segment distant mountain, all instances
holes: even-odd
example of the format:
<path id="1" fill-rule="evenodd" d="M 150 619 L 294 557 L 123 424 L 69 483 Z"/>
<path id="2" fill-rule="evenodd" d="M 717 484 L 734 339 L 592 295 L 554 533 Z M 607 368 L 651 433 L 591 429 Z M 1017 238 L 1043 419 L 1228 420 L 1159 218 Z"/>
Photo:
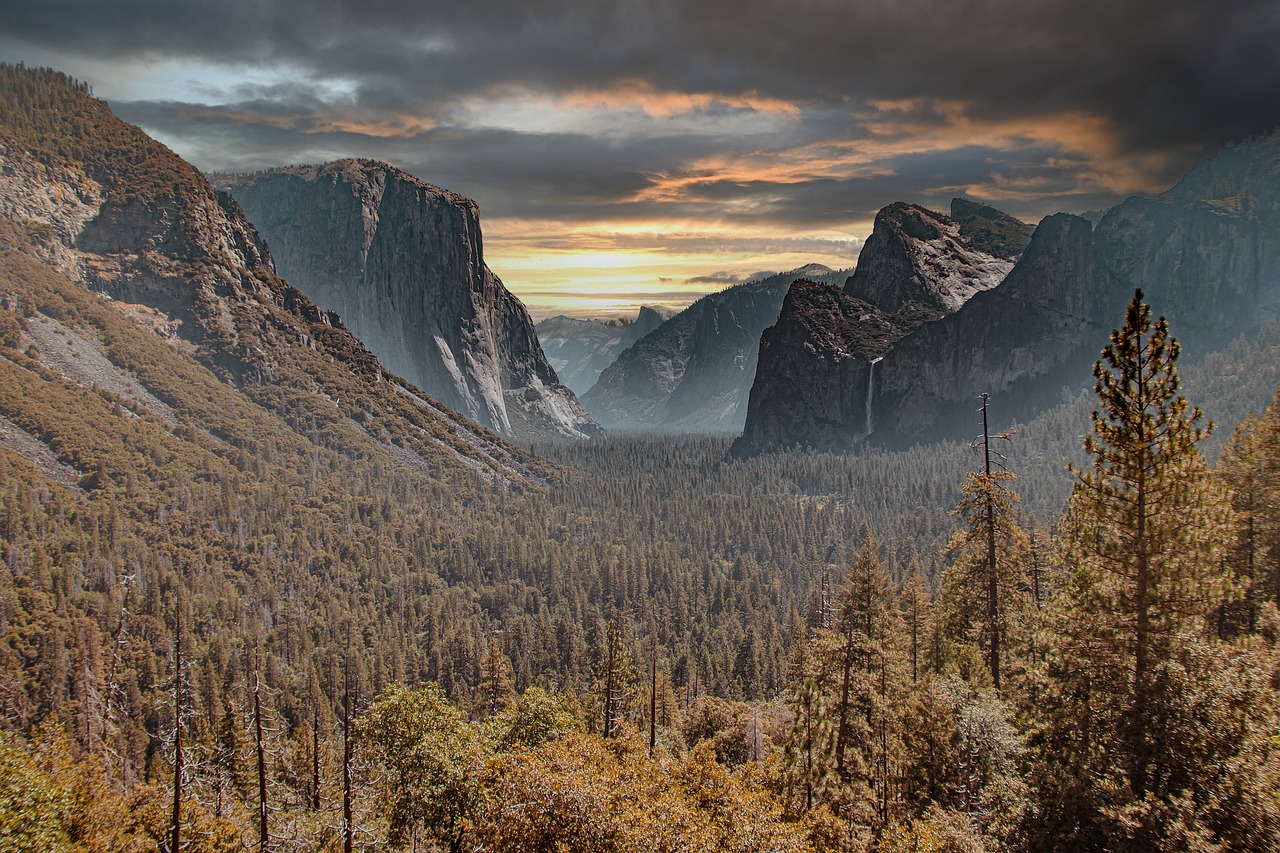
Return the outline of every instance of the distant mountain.
<path id="1" fill-rule="evenodd" d="M 791 281 L 804 277 L 831 282 L 847 279 L 848 271 L 833 271 L 818 263 L 739 285 L 702 298 L 624 351 L 581 400 L 596 420 L 605 428 L 675 432 L 728 432 L 740 429 L 745 419 L 747 398 L 754 376 L 761 331 L 775 321 Z"/>
<path id="2" fill-rule="evenodd" d="M 545 319 L 534 326 L 543 350 L 562 383 L 581 396 L 593 386 L 602 372 L 615 361 L 620 353 L 651 332 L 674 314 L 667 309 L 645 306 L 640 308 L 636 318 L 627 325 L 609 324 L 599 320 L 576 318 L 560 315 Z"/>
<path id="3" fill-rule="evenodd" d="M 270 245 L 278 271 L 321 307 L 335 312 L 386 366 L 474 422 L 509 436 L 531 438 L 555 435 L 582 438 L 600 432 L 570 390 L 561 385 L 540 348 L 529 313 L 484 263 L 478 208 L 473 201 L 425 183 L 387 164 L 366 160 L 345 160 L 318 166 L 283 168 L 250 175 L 216 175 L 216 183 L 230 192 Z"/>
<path id="4" fill-rule="evenodd" d="M 746 426 L 734 452 L 744 455 L 796 445 L 848 451 L 865 440 L 893 448 L 945 438 L 969 438 L 977 396 L 985 391 L 999 399 L 1002 421 L 1028 418 L 1061 399 L 1063 389 L 1080 389 L 1091 385 L 1090 368 L 1137 288 L 1157 313 L 1167 316 L 1186 353 L 1206 354 L 1274 319 L 1280 309 L 1280 136 L 1275 134 L 1228 148 L 1195 168 L 1172 190 L 1153 198 L 1133 197 L 1106 212 L 1097 222 L 1063 213 L 1044 219 L 1013 269 L 997 287 L 977 292 L 955 313 L 919 325 L 884 349 L 857 356 L 853 341 L 865 335 L 853 324 L 832 332 L 829 353 L 794 351 L 800 336 L 782 327 L 769 330 L 762 356 Z M 789 323 L 812 326 L 798 302 Z M 859 363 L 835 368 L 831 352 Z M 836 372 L 851 380 L 833 388 Z"/>
<path id="5" fill-rule="evenodd" d="M 842 291 L 813 282 L 797 282 L 788 295 L 776 324 L 762 334 L 759 362 L 743 432 L 732 451 L 740 455 L 799 445 L 828 450 L 846 449 L 873 434 L 871 411 L 863 402 L 872 385 L 875 366 L 895 342 L 912 331 L 955 312 L 976 295 L 996 287 L 1010 271 L 1030 241 L 1032 227 L 993 208 L 963 199 L 953 200 L 950 217 L 915 205 L 896 203 L 881 210 L 860 255 L 858 266 Z"/>
<path id="6" fill-rule="evenodd" d="M 384 460 L 387 466 L 467 482 L 482 478 L 522 483 L 540 479 L 532 459 L 460 417 L 388 372 L 334 314 L 320 309 L 275 273 L 270 254 L 231 196 L 216 192 L 197 170 L 88 95 L 86 88 L 55 72 L 0 65 L 0 222 L 7 223 L 2 268 L 8 277 L 7 310 L 23 318 L 10 344 L 23 346 L 28 358 L 6 362 L 0 417 L 10 422 L 0 441 L 30 459 L 46 452 L 76 474 L 74 480 L 85 488 L 112 488 L 119 463 L 86 448 L 116 444 L 130 417 L 152 416 L 172 425 L 170 439 L 200 455 L 244 448 L 245 462 L 264 445 L 308 454 L 324 434 L 325 453 Z M 114 416 L 81 423 L 70 400 L 79 386 L 97 387 L 121 400 Z M 91 440 L 75 431 L 88 427 L 105 433 Z"/>

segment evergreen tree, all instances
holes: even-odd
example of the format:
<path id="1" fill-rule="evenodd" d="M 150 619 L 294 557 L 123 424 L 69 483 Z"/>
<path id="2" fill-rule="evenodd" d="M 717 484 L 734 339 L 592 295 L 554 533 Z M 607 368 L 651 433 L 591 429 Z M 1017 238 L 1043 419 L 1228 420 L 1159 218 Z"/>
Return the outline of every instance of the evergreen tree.
<path id="1" fill-rule="evenodd" d="M 947 546 L 955 560 L 945 574 L 943 584 L 950 610 L 952 632 L 959 639 L 968 639 L 973 626 L 977 625 L 977 640 L 985 649 L 985 660 L 993 685 L 998 692 L 1001 688 L 1004 663 L 1009 657 L 1010 641 L 1022 603 L 1025 575 L 1023 565 L 1028 549 L 1028 539 L 1017 518 L 1016 507 L 1020 497 L 1012 487 L 1017 475 L 1003 467 L 1003 456 L 992 447 L 991 438 L 1009 440 L 1010 434 L 990 436 L 987 418 L 988 395 L 982 396 L 983 433 L 976 446 L 983 454 L 983 470 L 968 472 L 962 488 L 963 496 L 955 511 L 964 525 Z"/>
<path id="2" fill-rule="evenodd" d="M 510 660 L 500 647 L 496 639 L 491 637 L 488 641 L 486 654 L 482 660 L 480 670 L 481 676 L 476 695 L 476 710 L 483 718 L 491 718 L 511 704 L 515 697 L 513 669 Z"/>
<path id="3" fill-rule="evenodd" d="M 1079 472 L 1068 510 L 1068 529 L 1087 610 L 1102 620 L 1098 635 L 1109 647 L 1110 670 L 1104 678 L 1123 699 L 1118 735 L 1126 757 L 1128 781 L 1134 795 L 1141 798 L 1153 784 L 1160 785 L 1162 752 L 1152 717 L 1157 665 L 1171 657 L 1172 645 L 1183 631 L 1195 628 L 1227 591 L 1221 565 L 1225 552 L 1224 531 L 1231 530 L 1231 514 L 1222 489 L 1210 479 L 1205 462 L 1196 447 L 1212 427 L 1201 426 L 1202 412 L 1181 397 L 1175 364 L 1180 349 L 1163 317 L 1151 324 L 1151 312 L 1138 291 L 1128 309 L 1124 327 L 1114 333 L 1094 371 L 1101 410 L 1092 414 L 1093 434 L 1086 438 L 1085 449 L 1093 458 L 1093 470 Z"/>
<path id="4" fill-rule="evenodd" d="M 835 761 L 842 781 L 876 802 L 874 822 L 881 827 L 888 821 L 890 740 L 894 738 L 889 697 L 898 684 L 897 650 L 894 641 L 897 609 L 892 582 L 872 538 L 868 534 L 840 588 L 837 600 L 839 635 L 835 656 L 839 667 L 836 730 Z"/>
<path id="5" fill-rule="evenodd" d="M 1224 562 L 1234 527 L 1231 509 L 1222 486 L 1211 478 L 1196 445 L 1207 433 L 1201 413 L 1181 396 L 1175 363 L 1180 351 L 1163 318 L 1153 323 L 1139 291 L 1095 368 L 1099 405 L 1086 446 L 1094 461 L 1091 470 L 1076 471 L 1077 480 L 1062 527 L 1067 579 L 1056 601 L 1056 647 L 1049 660 L 1050 688 L 1042 699 L 1046 723 L 1033 738 L 1041 759 L 1033 774 L 1042 798 L 1027 843 L 1034 849 L 1110 850 L 1263 849 L 1275 839 L 1275 799 L 1259 792 L 1275 762 L 1258 761 L 1245 773 L 1240 756 L 1254 752 L 1275 714 L 1275 694 L 1264 684 L 1269 665 L 1245 648 L 1212 640 L 1206 618 L 1229 591 Z M 1222 843 L 1233 836 L 1254 840 L 1240 847 Z M 1249 807 L 1227 806 L 1233 798 Z"/>
<path id="6" fill-rule="evenodd" d="M 788 701 L 793 717 L 792 729 L 784 747 L 783 757 L 788 784 L 802 814 L 816 807 L 837 778 L 835 763 L 835 733 L 829 717 L 823 691 L 814 677 L 805 674 L 794 686 Z"/>
<path id="7" fill-rule="evenodd" d="M 1233 507 L 1236 511 L 1237 529 L 1229 560 L 1239 584 L 1245 589 L 1244 600 L 1224 614 L 1227 630 L 1256 630 L 1261 612 L 1267 602 L 1280 604 L 1280 394 L 1260 417 L 1251 415 L 1242 422 L 1226 445 L 1215 472 L 1231 487 Z"/>

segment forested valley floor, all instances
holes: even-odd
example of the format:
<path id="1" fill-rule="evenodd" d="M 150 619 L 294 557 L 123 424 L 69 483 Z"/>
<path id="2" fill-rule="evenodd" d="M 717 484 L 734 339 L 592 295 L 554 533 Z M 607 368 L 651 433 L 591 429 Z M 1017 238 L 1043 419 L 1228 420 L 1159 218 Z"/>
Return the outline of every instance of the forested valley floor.
<path id="1" fill-rule="evenodd" d="M 728 463 L 728 438 L 630 438 L 533 448 L 529 483 L 442 482 L 370 452 L 311 398 L 263 387 L 251 403 L 150 335 L 136 336 L 101 298 L 33 271 L 6 279 L 0 336 L 6 419 L 57 451 L 43 470 L 15 452 L 0 449 L 3 633 L 0 648 L 0 838 L 16 849 L 129 850 L 181 849 L 320 850 L 380 846 L 466 850 L 1274 850 L 1280 843 L 1280 724 L 1276 699 L 1280 541 L 1280 405 L 1260 411 L 1280 383 L 1280 336 L 1271 330 L 1186 368 L 1182 390 L 1162 328 L 1134 306 L 1097 394 L 1081 395 L 1005 438 L 991 436 L 989 473 L 981 442 L 841 457 L 797 452 Z M 175 413 L 167 420 L 119 394 L 68 380 L 32 341 L 96 342 Z M 1223 426 L 1205 438 L 1203 418 L 1178 401 L 1183 390 Z"/>

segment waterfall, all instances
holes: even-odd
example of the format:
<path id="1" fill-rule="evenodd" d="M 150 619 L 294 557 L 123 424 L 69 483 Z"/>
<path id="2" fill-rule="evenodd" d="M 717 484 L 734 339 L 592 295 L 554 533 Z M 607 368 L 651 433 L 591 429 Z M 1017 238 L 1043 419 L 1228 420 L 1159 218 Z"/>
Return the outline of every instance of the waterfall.
<path id="1" fill-rule="evenodd" d="M 868 383 L 865 407 L 865 437 L 869 437 L 872 432 L 872 404 L 874 385 L 874 365 L 883 359 L 878 357 L 869 361 Z"/>

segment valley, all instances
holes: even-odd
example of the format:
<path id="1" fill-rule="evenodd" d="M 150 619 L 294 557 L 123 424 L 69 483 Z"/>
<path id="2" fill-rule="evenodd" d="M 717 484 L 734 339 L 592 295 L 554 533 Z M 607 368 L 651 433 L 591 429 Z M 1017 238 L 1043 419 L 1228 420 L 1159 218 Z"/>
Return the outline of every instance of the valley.
<path id="1" fill-rule="evenodd" d="M 524 307 L 484 264 L 475 203 L 374 160 L 207 177 L 58 71 L 0 64 L 0 703 L 0 827 L 19 849 L 500 850 L 1272 850 L 1280 841 L 1277 674 L 1280 670 L 1280 346 L 1276 136 L 1229 148 L 1158 199 L 1131 199 L 1092 222 L 1062 213 L 1032 226 L 962 198 L 944 215 L 906 203 L 884 207 L 854 272 L 813 264 L 745 281 L 667 318 L 642 309 L 634 332 L 571 352 L 599 376 L 580 396 L 560 381 Z M 986 392 L 993 426 L 986 451 L 978 394 Z"/>

